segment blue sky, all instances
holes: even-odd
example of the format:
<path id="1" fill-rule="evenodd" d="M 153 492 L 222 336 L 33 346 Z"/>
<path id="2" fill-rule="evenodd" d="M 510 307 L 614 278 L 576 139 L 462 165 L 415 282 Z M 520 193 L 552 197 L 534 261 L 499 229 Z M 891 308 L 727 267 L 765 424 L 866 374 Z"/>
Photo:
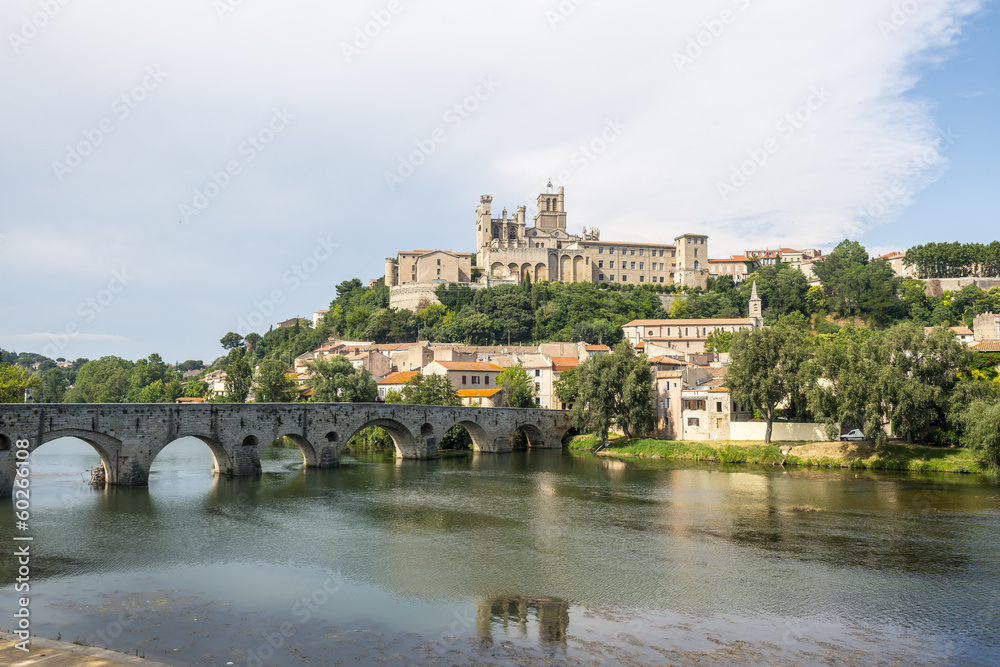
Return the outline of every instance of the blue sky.
<path id="1" fill-rule="evenodd" d="M 342 279 L 379 277 L 386 257 L 415 247 L 474 251 L 474 213 L 481 194 L 493 194 L 495 210 L 532 204 L 548 179 L 566 186 L 569 229 L 599 227 L 604 239 L 668 242 L 683 232 L 705 233 L 716 258 L 763 245 L 830 248 L 845 237 L 857 238 L 875 254 L 931 241 L 997 239 L 1000 29 L 995 0 L 710 1 L 490 0 L 463 4 L 441 0 L 324 3 L 317 0 L 152 0 L 142 3 L 10 0 L 0 8 L 0 146 L 0 272 L 5 290 L 0 306 L 0 347 L 72 358 L 116 354 L 135 359 L 156 351 L 171 361 L 219 356 L 218 338 L 246 323 L 259 327 L 326 307 Z"/>

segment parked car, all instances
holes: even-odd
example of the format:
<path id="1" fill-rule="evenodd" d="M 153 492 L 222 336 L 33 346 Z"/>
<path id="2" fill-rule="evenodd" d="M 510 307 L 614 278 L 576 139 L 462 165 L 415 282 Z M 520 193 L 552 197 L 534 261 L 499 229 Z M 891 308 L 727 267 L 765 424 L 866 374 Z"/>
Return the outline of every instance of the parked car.
<path id="1" fill-rule="evenodd" d="M 859 429 L 854 429 L 840 436 L 840 441 L 851 441 L 856 440 L 860 441 L 865 439 L 864 433 Z"/>

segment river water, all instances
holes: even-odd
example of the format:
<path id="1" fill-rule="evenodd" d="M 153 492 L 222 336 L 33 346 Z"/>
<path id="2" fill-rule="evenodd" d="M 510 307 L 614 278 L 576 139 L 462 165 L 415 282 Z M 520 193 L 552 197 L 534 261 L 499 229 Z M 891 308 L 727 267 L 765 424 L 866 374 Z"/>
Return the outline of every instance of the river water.
<path id="1" fill-rule="evenodd" d="M 91 490 L 78 474 L 98 461 L 92 449 L 77 441 L 61 439 L 32 453 L 31 629 L 40 636 L 92 644 L 179 665 L 472 664 L 858 664 L 1000 664 L 1000 486 L 983 477 L 695 466 L 550 452 L 453 455 L 431 462 L 400 461 L 378 455 L 344 457 L 338 470 L 303 470 L 298 450 L 268 449 L 260 479 L 215 479 L 207 446 L 195 440 L 177 441 L 156 458 L 148 488 Z M 15 608 L 13 559 L 3 558 L 1 606 Z M 10 502 L 0 507 L 0 540 L 12 545 L 15 523 Z M 0 629 L 14 627 L 7 612 Z"/>

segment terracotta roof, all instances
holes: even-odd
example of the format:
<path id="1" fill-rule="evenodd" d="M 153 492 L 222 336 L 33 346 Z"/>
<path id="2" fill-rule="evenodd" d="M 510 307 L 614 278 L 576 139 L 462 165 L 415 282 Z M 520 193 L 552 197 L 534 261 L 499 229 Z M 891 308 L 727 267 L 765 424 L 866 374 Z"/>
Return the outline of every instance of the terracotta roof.
<path id="1" fill-rule="evenodd" d="M 403 384 L 405 383 L 414 377 L 421 374 L 421 371 L 407 371 L 405 372 L 394 372 L 389 374 L 382 379 L 378 381 L 378 384 L 392 385 L 397 384 Z"/>
<path id="2" fill-rule="evenodd" d="M 553 370 L 556 372 L 560 372 L 578 367 L 580 363 L 578 357 L 552 357 Z"/>
<path id="3" fill-rule="evenodd" d="M 1000 340 L 984 340 L 970 347 L 979 352 L 1000 352 Z"/>
<path id="4" fill-rule="evenodd" d="M 648 362 L 652 364 L 663 364 L 665 365 L 669 364 L 676 365 L 695 365 L 690 362 L 673 357 L 667 356 L 660 356 L 658 357 L 652 357 L 647 359 Z"/>
<path id="5" fill-rule="evenodd" d="M 464 362 L 442 361 L 434 361 L 433 364 L 438 364 L 447 370 L 452 371 L 467 371 L 490 372 L 499 372 L 504 369 L 494 364 L 486 362 Z"/>
<path id="6" fill-rule="evenodd" d="M 470 389 L 456 390 L 459 397 L 464 398 L 491 397 L 503 390 L 495 388 L 493 389 Z"/>
<path id="7" fill-rule="evenodd" d="M 610 351 L 610 347 L 605 345 L 587 345 L 585 349 L 588 351 Z"/>

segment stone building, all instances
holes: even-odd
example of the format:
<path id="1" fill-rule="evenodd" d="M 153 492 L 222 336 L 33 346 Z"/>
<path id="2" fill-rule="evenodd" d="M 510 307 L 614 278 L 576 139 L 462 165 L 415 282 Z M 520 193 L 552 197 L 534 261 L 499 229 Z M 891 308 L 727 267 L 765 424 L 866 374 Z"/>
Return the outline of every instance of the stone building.
<path id="1" fill-rule="evenodd" d="M 672 350 L 685 355 L 704 353 L 706 338 L 715 331 L 735 332 L 746 329 L 761 328 L 763 324 L 762 311 L 762 303 L 754 283 L 746 319 L 681 319 L 635 320 L 623 325 L 624 337 L 637 349 L 642 344 L 654 343 L 662 350 L 659 354 Z"/>
<path id="2" fill-rule="evenodd" d="M 974 339 L 977 341 L 996 340 L 1000 339 L 1000 315 L 989 312 L 979 315 L 974 318 Z"/>
<path id="3" fill-rule="evenodd" d="M 634 284 L 669 284 L 703 286 L 708 275 L 708 236 L 689 233 L 676 237 L 673 244 L 601 241 L 599 229 L 583 230 L 579 235 L 568 232 L 564 187 L 553 193 L 551 184 L 537 199 L 538 211 L 531 226 L 527 226 L 526 207 L 522 205 L 512 215 L 504 208 L 498 218 L 493 216 L 491 195 L 482 195 L 477 212 L 477 265 L 485 271 L 489 280 L 512 279 L 518 282 L 529 280 L 533 282 L 547 281 Z"/>

